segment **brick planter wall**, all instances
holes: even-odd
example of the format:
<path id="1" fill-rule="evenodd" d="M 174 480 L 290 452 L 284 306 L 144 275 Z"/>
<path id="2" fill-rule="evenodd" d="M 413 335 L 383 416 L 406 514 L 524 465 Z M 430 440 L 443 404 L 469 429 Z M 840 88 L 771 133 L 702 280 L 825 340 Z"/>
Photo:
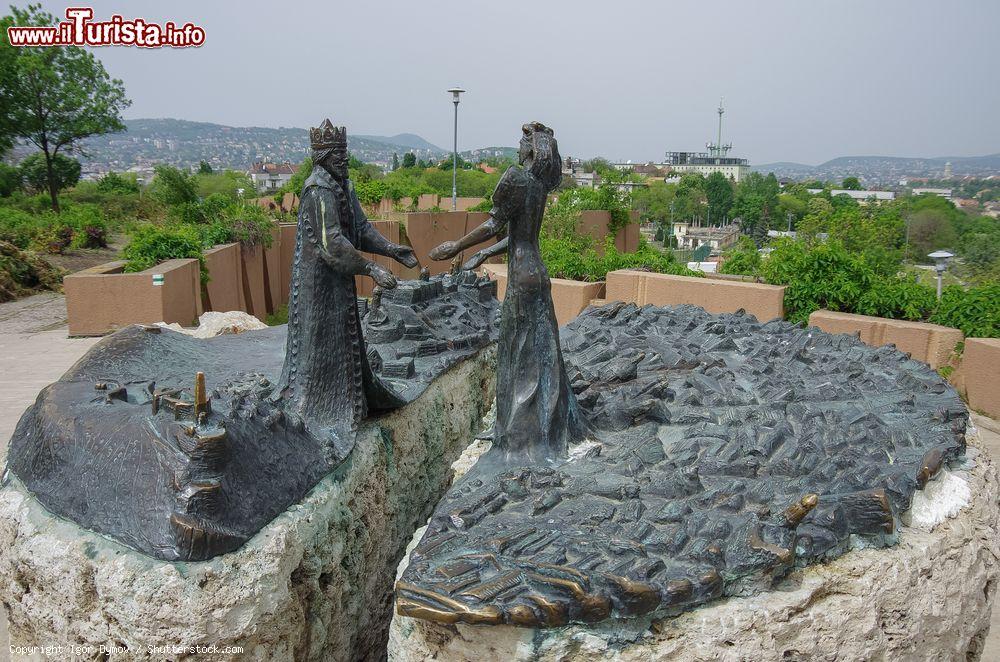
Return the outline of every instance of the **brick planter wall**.
<path id="1" fill-rule="evenodd" d="M 829 333 L 840 334 L 849 334 L 858 333 L 862 341 L 871 346 L 893 344 L 900 350 L 909 353 L 912 358 L 922 361 L 936 369 L 942 366 L 947 365 L 957 343 L 962 341 L 964 336 L 960 330 L 939 325 L 836 312 L 825 310 L 817 310 L 809 316 L 809 324 Z"/>
<path id="2" fill-rule="evenodd" d="M 70 336 L 102 335 L 135 323 L 175 322 L 187 326 L 193 325 L 202 311 L 199 261 L 194 259 L 177 259 L 166 261 L 145 271 L 134 273 L 123 273 L 125 262 L 119 261 L 104 264 L 66 276 L 63 282 Z"/>
<path id="3" fill-rule="evenodd" d="M 783 303 L 785 287 L 780 286 L 654 273 L 630 270 L 619 270 L 607 274 L 607 289 L 605 298 L 609 301 L 622 301 L 635 303 L 639 305 L 653 304 L 658 306 L 688 304 L 697 305 L 712 313 L 734 312 L 739 309 L 744 309 L 762 322 L 784 317 Z"/>
<path id="4" fill-rule="evenodd" d="M 590 282 L 575 281 L 566 279 L 551 279 L 551 292 L 557 320 L 560 326 L 564 325 L 579 315 L 593 300 L 601 297 L 605 289 L 604 281 Z M 483 272 L 489 274 L 491 278 L 497 281 L 497 297 L 502 301 L 505 295 L 507 280 L 507 264 L 498 265 L 483 265 Z"/>

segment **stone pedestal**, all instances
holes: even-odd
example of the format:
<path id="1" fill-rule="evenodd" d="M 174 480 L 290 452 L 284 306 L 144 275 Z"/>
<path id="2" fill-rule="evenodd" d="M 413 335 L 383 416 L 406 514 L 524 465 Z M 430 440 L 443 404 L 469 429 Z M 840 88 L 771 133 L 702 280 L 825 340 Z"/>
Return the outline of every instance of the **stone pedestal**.
<path id="1" fill-rule="evenodd" d="M 383 658 L 391 607 L 394 572 L 415 529 L 423 524 L 451 481 L 451 465 L 481 426 L 482 417 L 493 398 L 495 349 L 491 346 L 437 378 L 417 400 L 397 411 L 366 424 L 350 457 L 334 474 L 325 478 L 300 502 L 280 515 L 237 551 L 200 563 L 171 563 L 151 559 L 48 513 L 14 479 L 0 490 L 0 598 L 9 613 L 11 646 L 75 645 L 86 659 L 103 659 L 100 647 L 129 648 L 126 655 L 113 655 L 114 659 L 180 659 L 200 657 L 198 647 L 214 647 L 213 659 L 296 660 L 354 660 Z"/>
<path id="2" fill-rule="evenodd" d="M 978 436 L 970 428 L 967 466 L 944 471 L 915 496 L 912 509 L 905 515 L 896 546 L 879 549 L 855 549 L 826 564 L 796 570 L 774 590 L 752 596 L 723 599 L 675 618 L 650 618 L 553 629 L 537 629 L 502 626 L 446 625 L 395 615 L 390 631 L 389 659 L 398 662 L 466 660 L 665 660 L 678 661 L 727 660 L 978 660 L 989 625 L 1000 571 L 1000 549 L 996 533 L 1000 524 L 998 472 L 979 444 Z"/>

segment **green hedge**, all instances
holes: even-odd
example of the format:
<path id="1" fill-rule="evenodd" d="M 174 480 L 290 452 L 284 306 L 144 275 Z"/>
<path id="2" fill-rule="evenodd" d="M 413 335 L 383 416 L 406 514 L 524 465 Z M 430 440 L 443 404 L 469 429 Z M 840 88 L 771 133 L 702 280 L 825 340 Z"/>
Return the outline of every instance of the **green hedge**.
<path id="1" fill-rule="evenodd" d="M 645 240 L 641 240 L 638 249 L 632 253 L 619 252 L 610 238 L 606 240 L 604 256 L 600 255 L 591 247 L 581 247 L 585 243 L 578 240 L 542 237 L 540 241 L 541 255 L 550 277 L 591 282 L 605 280 L 607 272 L 623 269 L 642 269 L 654 272 L 693 276 L 701 275 L 676 262 L 671 254 L 660 252 L 648 244 Z"/>
<path id="2" fill-rule="evenodd" d="M 202 235 L 196 226 L 183 224 L 165 226 L 147 225 L 140 226 L 133 231 L 130 241 L 123 251 L 122 256 L 126 260 L 125 271 L 130 272 L 142 271 L 170 259 L 194 258 L 200 261 L 202 281 L 207 282 L 207 274 L 204 268 L 203 245 Z"/>
<path id="3" fill-rule="evenodd" d="M 813 311 L 820 309 L 915 321 L 927 321 L 959 329 L 969 337 L 1000 337 L 1000 284 L 995 283 L 969 288 L 950 286 L 944 289 L 942 300 L 937 302 L 935 288 L 918 283 L 913 276 L 893 273 L 886 265 L 882 255 L 852 252 L 835 240 L 813 243 L 783 238 L 775 242 L 769 256 L 763 260 L 753 247 L 741 244 L 728 253 L 721 272 L 758 276 L 768 283 L 787 286 L 784 301 L 787 320 L 804 323 Z"/>

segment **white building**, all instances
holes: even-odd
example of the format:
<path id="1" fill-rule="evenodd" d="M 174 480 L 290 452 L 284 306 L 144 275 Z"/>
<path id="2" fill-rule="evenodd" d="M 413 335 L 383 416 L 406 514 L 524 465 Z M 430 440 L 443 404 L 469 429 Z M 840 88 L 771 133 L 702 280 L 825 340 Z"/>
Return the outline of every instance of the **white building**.
<path id="1" fill-rule="evenodd" d="M 948 188 L 913 188 L 912 192 L 915 197 L 924 194 L 932 194 L 950 200 L 952 200 L 953 190 Z"/>
<path id="2" fill-rule="evenodd" d="M 265 192 L 277 190 L 290 180 L 297 168 L 288 162 L 279 164 L 268 162 L 255 162 L 246 173 L 251 179 L 258 191 Z"/>
<path id="3" fill-rule="evenodd" d="M 601 182 L 601 177 L 595 172 L 584 172 L 582 165 L 582 161 L 568 156 L 563 162 L 562 175 L 572 177 L 577 187 L 597 188 Z"/>
<path id="4" fill-rule="evenodd" d="M 873 200 L 877 203 L 895 200 L 895 193 L 891 191 L 863 190 L 833 189 L 830 192 L 831 196 L 845 195 L 857 201 L 861 204 L 866 204 Z M 823 189 L 807 189 L 808 193 L 815 194 L 822 193 Z"/>
<path id="5" fill-rule="evenodd" d="M 734 245 L 737 241 L 740 233 L 737 225 L 733 224 L 721 227 L 698 227 L 686 222 L 674 222 L 673 227 L 673 232 L 678 249 L 693 250 L 704 244 L 708 244 L 714 254 Z"/>

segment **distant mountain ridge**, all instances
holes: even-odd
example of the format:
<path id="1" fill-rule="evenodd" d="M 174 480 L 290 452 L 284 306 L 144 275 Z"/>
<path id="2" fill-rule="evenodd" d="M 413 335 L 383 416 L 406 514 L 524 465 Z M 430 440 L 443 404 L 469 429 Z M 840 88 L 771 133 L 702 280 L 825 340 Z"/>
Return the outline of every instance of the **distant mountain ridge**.
<path id="1" fill-rule="evenodd" d="M 299 163 L 309 154 L 308 130 L 294 127 L 236 127 L 212 123 L 165 118 L 126 119 L 126 132 L 92 137 L 83 142 L 85 156 L 82 160 L 86 169 L 94 171 L 119 170 L 149 167 L 157 163 L 165 163 L 182 167 L 196 165 L 203 160 L 215 167 L 241 170 L 260 160 Z M 363 161 L 388 167 L 392 162 L 393 153 L 400 157 L 412 151 L 419 159 L 437 160 L 451 153 L 414 133 L 402 133 L 391 136 L 352 134 L 348 132 L 348 147 L 353 155 Z M 479 151 L 509 150 L 513 148 L 488 148 L 484 150 L 463 151 L 463 156 Z"/>
<path id="2" fill-rule="evenodd" d="M 778 162 L 751 166 L 753 170 L 761 172 L 773 172 L 776 176 L 796 179 L 809 178 L 827 179 L 854 175 L 870 183 L 893 184 L 908 177 L 941 177 L 946 164 L 950 162 L 953 176 L 987 176 L 1000 173 L 1000 153 L 979 156 L 965 157 L 907 157 L 854 155 L 838 157 L 815 166 L 791 162 Z"/>

